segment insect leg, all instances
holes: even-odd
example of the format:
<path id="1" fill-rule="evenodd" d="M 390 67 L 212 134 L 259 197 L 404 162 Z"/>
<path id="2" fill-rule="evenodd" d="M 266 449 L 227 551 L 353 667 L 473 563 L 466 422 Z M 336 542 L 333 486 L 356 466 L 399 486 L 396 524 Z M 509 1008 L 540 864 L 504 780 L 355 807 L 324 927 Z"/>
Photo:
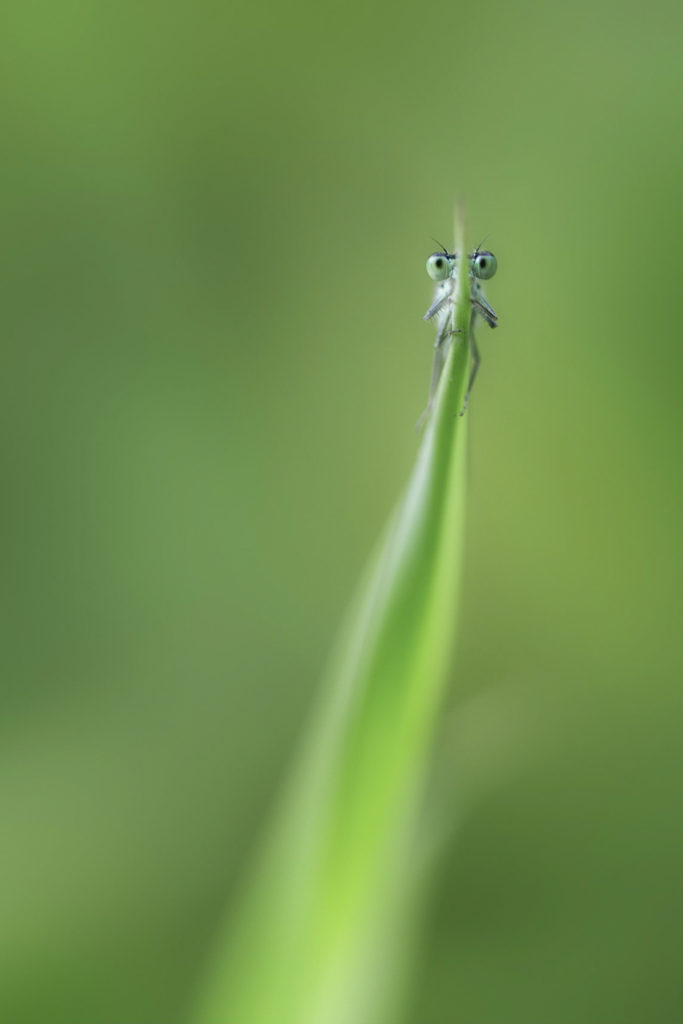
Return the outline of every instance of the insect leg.
<path id="1" fill-rule="evenodd" d="M 498 319 L 495 312 L 481 294 L 471 300 L 473 308 L 492 328 L 497 326 Z"/>
<path id="2" fill-rule="evenodd" d="M 440 379 L 447 350 L 445 343 L 451 336 L 460 332 L 452 328 L 452 318 L 449 312 L 440 326 L 434 346 L 435 350 L 433 367 L 428 404 L 418 420 L 417 430 L 423 426 L 431 410 Z"/>
<path id="3" fill-rule="evenodd" d="M 437 296 L 425 314 L 423 318 L 426 322 L 430 320 L 441 312 L 444 308 L 452 299 L 452 287 Z"/>
<path id="4" fill-rule="evenodd" d="M 468 336 L 470 354 L 471 356 L 471 367 L 467 390 L 464 399 L 463 406 L 459 416 L 464 416 L 469 398 L 480 363 L 480 355 L 477 346 L 473 330 L 470 328 Z"/>

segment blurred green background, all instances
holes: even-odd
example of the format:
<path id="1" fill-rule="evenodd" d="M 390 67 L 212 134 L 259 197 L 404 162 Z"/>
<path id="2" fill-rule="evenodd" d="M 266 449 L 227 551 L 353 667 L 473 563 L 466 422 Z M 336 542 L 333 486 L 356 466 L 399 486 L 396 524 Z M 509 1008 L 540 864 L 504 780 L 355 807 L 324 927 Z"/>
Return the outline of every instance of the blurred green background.
<path id="1" fill-rule="evenodd" d="M 478 335 L 484 359 L 472 401 L 468 553 L 459 652 L 434 758 L 429 808 L 441 831 L 417 967 L 399 1024 L 683 1021 L 679 952 L 683 911 L 681 570 L 683 361 L 677 303 L 683 264 L 681 12 L 676 4 L 356 4 L 27 3 L 6 10 L 2 49 L 3 158 L 0 164 L 4 575 L 0 760 L 0 1018 L 19 1024 L 166 1024 L 187 1019 L 218 929 L 240 889 L 261 827 L 299 738 L 335 631 L 370 550 L 410 471 L 430 375 L 432 330 L 420 321 L 432 293 L 423 265 L 436 237 L 451 243 L 454 197 L 466 198 L 471 244 L 486 236 L 500 269 L 486 290 L 502 326 Z"/>

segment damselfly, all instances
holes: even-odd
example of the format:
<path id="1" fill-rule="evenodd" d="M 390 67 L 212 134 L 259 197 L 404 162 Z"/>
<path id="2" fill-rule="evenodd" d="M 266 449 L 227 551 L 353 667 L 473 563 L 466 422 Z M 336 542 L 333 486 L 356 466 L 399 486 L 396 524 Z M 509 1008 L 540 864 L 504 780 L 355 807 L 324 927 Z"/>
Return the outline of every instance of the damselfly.
<path id="1" fill-rule="evenodd" d="M 437 328 L 434 362 L 428 406 L 423 415 L 424 419 L 430 412 L 448 350 L 447 343 L 452 336 L 461 331 L 454 328 L 455 300 L 459 267 L 459 255 L 443 249 L 429 256 L 426 266 L 428 274 L 437 284 L 434 299 L 423 319 L 435 321 Z M 468 333 L 468 342 L 471 359 L 470 376 L 460 416 L 464 414 L 480 362 L 480 358 L 473 331 L 477 315 L 493 328 L 497 326 L 497 315 L 484 297 L 481 282 L 494 276 L 497 269 L 497 259 L 491 252 L 479 248 L 465 258 L 470 285 L 471 312 Z"/>

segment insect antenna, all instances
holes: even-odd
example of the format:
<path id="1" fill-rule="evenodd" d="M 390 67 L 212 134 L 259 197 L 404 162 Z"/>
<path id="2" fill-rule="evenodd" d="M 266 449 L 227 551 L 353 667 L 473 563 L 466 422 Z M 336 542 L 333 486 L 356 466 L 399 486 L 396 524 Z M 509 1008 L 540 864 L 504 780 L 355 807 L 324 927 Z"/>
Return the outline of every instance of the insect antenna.
<path id="1" fill-rule="evenodd" d="M 438 240 L 432 236 L 429 236 L 433 239 L 432 240 L 436 242 L 445 255 L 450 255 L 447 248 Z"/>
<path id="2" fill-rule="evenodd" d="M 472 255 L 473 258 L 476 258 L 480 251 L 483 245 L 490 236 L 488 233 L 476 247 Z"/>

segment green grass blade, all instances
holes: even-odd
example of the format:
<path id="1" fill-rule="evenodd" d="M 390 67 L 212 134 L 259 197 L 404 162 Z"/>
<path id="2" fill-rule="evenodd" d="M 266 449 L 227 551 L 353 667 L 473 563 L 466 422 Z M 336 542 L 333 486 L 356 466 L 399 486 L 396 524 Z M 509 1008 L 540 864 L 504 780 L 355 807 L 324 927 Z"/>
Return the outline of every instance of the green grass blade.
<path id="1" fill-rule="evenodd" d="M 379 1020 L 396 978 L 406 900 L 411 890 L 410 852 L 414 837 L 414 820 L 456 628 L 465 518 L 465 453 L 468 416 L 460 417 L 468 367 L 469 285 L 466 273 L 460 275 L 454 325 L 462 331 L 450 347 L 432 414 L 426 428 L 412 476 L 368 570 L 341 637 L 305 743 L 238 910 L 227 929 L 196 1018 L 198 1024 L 369 1024 Z M 465 252 L 461 236 L 457 239 L 458 252 Z"/>

